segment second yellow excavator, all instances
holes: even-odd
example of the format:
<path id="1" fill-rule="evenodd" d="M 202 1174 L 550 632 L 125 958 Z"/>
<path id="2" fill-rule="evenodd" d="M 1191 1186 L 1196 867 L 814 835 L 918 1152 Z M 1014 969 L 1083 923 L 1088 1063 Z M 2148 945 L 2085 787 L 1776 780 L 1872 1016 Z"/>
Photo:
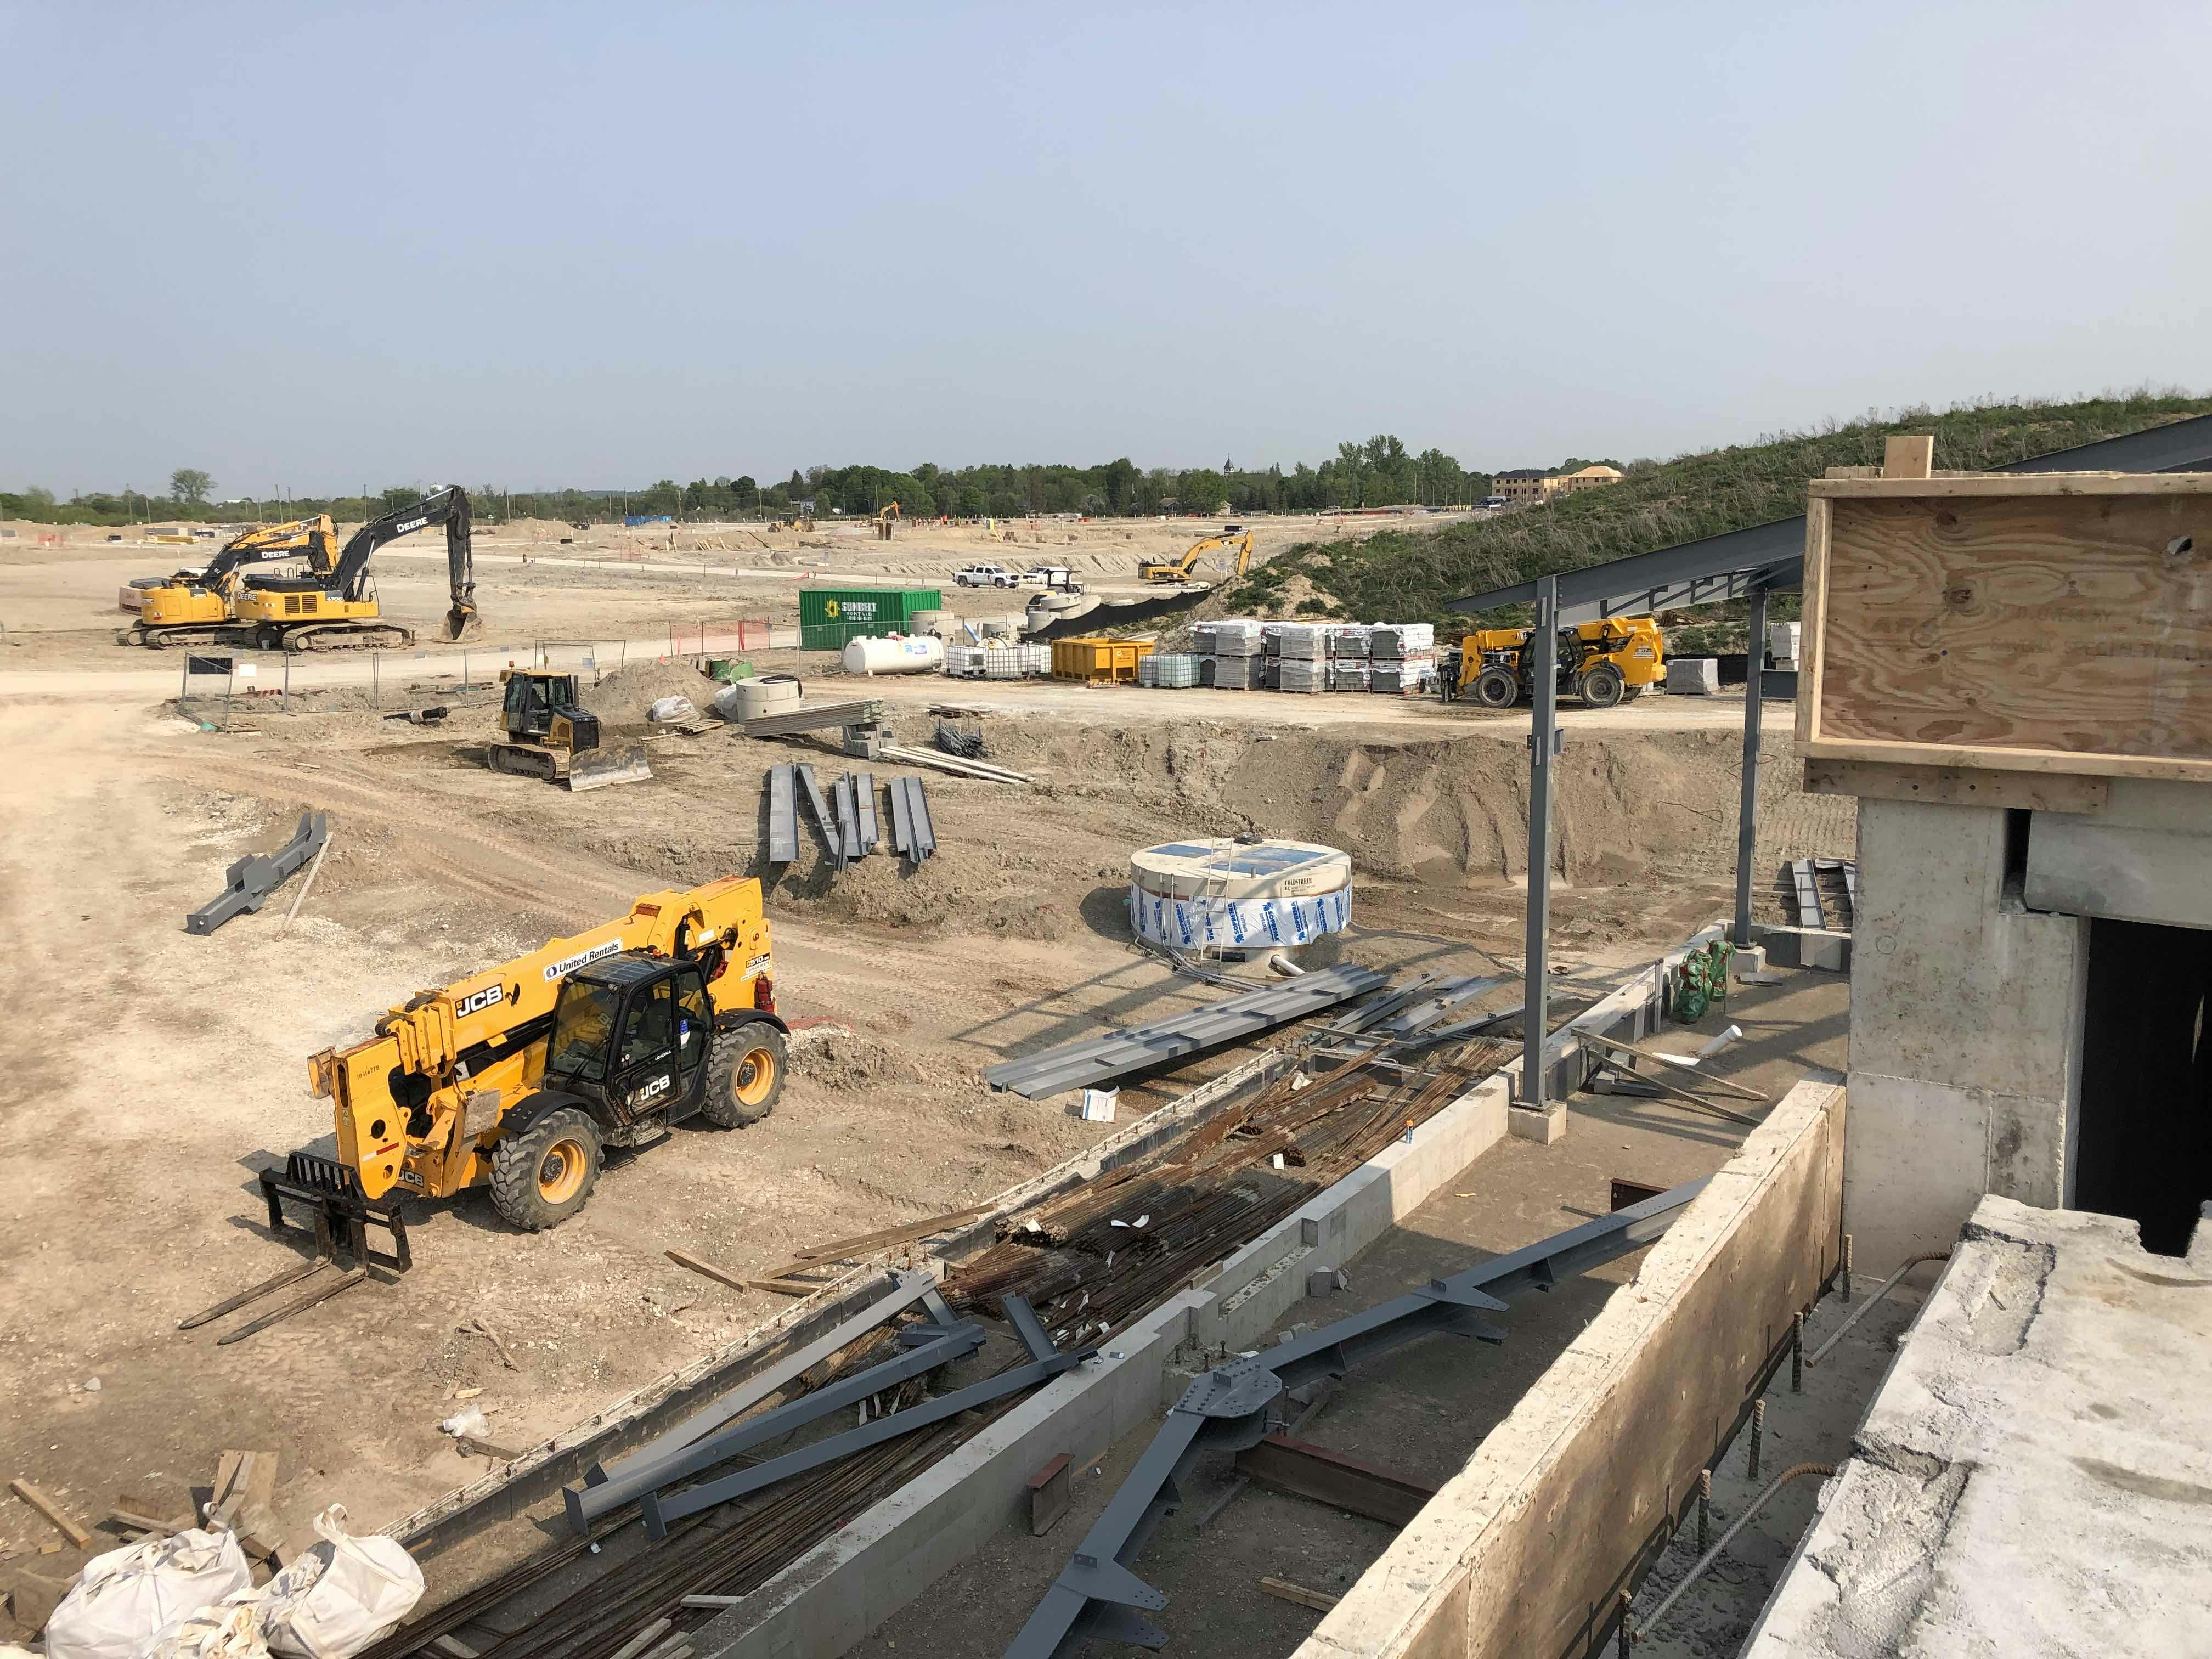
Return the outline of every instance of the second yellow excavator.
<path id="1" fill-rule="evenodd" d="M 248 530 L 222 547 L 204 570 L 177 573 L 167 581 L 143 587 L 137 620 L 116 633 L 117 644 L 161 647 L 224 643 L 237 619 L 236 601 L 246 580 L 244 568 L 260 562 L 305 557 L 310 580 L 329 577 L 336 566 L 336 530 L 331 517 L 324 515 Z"/>
<path id="2" fill-rule="evenodd" d="M 1186 582 L 1194 580 L 1194 574 L 1199 560 L 1205 555 L 1224 547 L 1235 546 L 1238 550 L 1232 574 L 1242 577 L 1248 571 L 1253 552 L 1253 533 L 1247 530 L 1239 533 L 1239 526 L 1227 526 L 1220 534 L 1200 538 L 1179 556 L 1170 561 L 1140 561 L 1138 567 L 1138 579 L 1146 583 Z"/>

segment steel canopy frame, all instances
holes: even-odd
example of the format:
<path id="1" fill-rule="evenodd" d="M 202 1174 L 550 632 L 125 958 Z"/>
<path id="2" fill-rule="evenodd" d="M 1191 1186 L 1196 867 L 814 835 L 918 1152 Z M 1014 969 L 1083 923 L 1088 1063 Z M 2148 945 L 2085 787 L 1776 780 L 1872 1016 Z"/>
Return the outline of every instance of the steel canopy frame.
<path id="1" fill-rule="evenodd" d="M 1708 1182 L 1708 1177 L 1680 1187 L 1282 1344 L 1211 1370 L 1193 1382 L 1007 1650 L 1005 1659 L 1054 1659 L 1079 1638 L 1097 1638 L 1158 1650 L 1170 1637 L 1142 1615 L 1164 1607 L 1168 1598 L 1128 1569 L 1161 1519 L 1181 1504 L 1180 1484 L 1203 1452 L 1244 1449 L 1265 1437 L 1268 1405 L 1288 1389 L 1328 1376 L 1341 1376 L 1352 1364 L 1425 1334 L 1442 1331 L 1498 1343 L 1506 1334 L 1484 1316 L 1505 1309 L 1504 1298 L 1592 1268 L 1654 1242 Z"/>

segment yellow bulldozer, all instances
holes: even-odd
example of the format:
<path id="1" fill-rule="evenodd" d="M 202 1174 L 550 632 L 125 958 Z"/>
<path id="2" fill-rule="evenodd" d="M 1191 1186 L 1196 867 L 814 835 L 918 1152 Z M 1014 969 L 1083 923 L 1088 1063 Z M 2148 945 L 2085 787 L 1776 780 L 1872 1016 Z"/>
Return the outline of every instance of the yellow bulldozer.
<path id="1" fill-rule="evenodd" d="M 1663 645 L 1656 621 L 1647 617 L 1607 618 L 1559 630 L 1558 658 L 1559 690 L 1577 696 L 1588 708 L 1608 708 L 1636 697 L 1665 678 Z M 1492 709 L 1505 709 L 1532 698 L 1534 678 L 1534 653 L 1528 648 L 1534 630 L 1526 629 L 1483 629 L 1465 635 L 1461 642 L 1456 674 L 1445 675 L 1443 682 L 1455 697 L 1469 699 Z"/>
<path id="2" fill-rule="evenodd" d="M 374 1259 L 404 1269 L 410 1263 L 402 1200 L 409 1194 L 441 1200 L 483 1187 L 501 1218 L 527 1232 L 556 1226 L 583 1208 L 599 1176 L 605 1147 L 647 1146 L 694 1115 L 720 1127 L 745 1127 L 770 1114 L 783 1087 L 787 1026 L 775 1012 L 771 944 L 757 880 L 732 876 L 687 891 L 661 890 L 636 899 L 627 915 L 411 999 L 382 1016 L 368 1040 L 317 1054 L 307 1062 L 311 1090 L 334 1107 L 336 1156 L 295 1152 L 282 1173 L 265 1169 L 258 1178 L 273 1230 L 286 1228 L 285 1205 L 312 1213 L 317 1257 L 183 1322 L 189 1329 L 337 1266 L 342 1249 L 355 1263 L 221 1340 L 233 1341 L 338 1292 L 367 1274 L 367 1226 L 389 1229 L 394 1249 Z"/>
<path id="3" fill-rule="evenodd" d="M 486 745 L 485 763 L 495 771 L 566 783 L 571 793 L 580 793 L 616 783 L 650 780 L 653 775 L 642 742 L 611 749 L 605 745 L 599 720 L 581 706 L 577 675 L 553 671 L 507 669 L 501 673 L 502 739 Z"/>
<path id="4" fill-rule="evenodd" d="M 1192 580 L 1199 560 L 1208 553 L 1232 545 L 1239 549 L 1232 574 L 1242 577 L 1248 571 L 1253 551 L 1253 536 L 1248 530 L 1240 534 L 1237 526 L 1229 526 L 1219 534 L 1201 538 L 1175 559 L 1165 561 L 1140 561 L 1137 568 L 1139 580 L 1148 583 L 1184 582 Z"/>

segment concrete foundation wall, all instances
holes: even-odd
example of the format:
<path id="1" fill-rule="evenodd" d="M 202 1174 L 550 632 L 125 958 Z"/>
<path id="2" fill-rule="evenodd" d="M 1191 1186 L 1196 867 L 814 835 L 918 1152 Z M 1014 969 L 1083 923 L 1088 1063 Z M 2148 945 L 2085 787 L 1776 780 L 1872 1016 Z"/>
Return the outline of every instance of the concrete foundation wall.
<path id="1" fill-rule="evenodd" d="M 1844 1203 L 1859 1264 L 1879 1275 L 1910 1254 L 1944 1248 L 1985 1191 L 2049 1206 L 2064 1201 L 2069 1118 L 2078 1094 L 2078 1019 L 2087 957 L 2085 925 L 2075 916 L 2027 913 L 2005 889 L 2006 812 L 1999 808 L 1865 799 L 1859 811 L 1859 904 L 1852 975 L 1849 1084 L 1853 1104 Z"/>
<path id="2" fill-rule="evenodd" d="M 1580 1651 L 1611 1613 L 1614 1596 L 1742 1408 L 1766 1358 L 1838 1259 L 1845 1091 L 1826 1073 L 1794 1087 L 1643 1261 L 1633 1283 L 1613 1292 L 1604 1310 L 1297 1651 L 1297 1659 L 1462 1659 L 1462 1655 L 1542 1659 Z"/>

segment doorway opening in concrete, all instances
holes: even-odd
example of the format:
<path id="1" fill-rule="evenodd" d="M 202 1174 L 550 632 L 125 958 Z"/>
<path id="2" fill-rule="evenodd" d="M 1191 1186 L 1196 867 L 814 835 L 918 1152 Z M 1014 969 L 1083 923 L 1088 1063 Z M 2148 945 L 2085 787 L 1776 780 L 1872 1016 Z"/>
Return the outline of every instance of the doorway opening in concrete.
<path id="1" fill-rule="evenodd" d="M 2074 1207 L 2137 1220 L 2146 1249 L 2165 1255 L 2184 1255 L 2203 1204 L 2212 1198 L 2212 931 L 2102 919 L 2091 921 L 2083 1030 Z"/>

